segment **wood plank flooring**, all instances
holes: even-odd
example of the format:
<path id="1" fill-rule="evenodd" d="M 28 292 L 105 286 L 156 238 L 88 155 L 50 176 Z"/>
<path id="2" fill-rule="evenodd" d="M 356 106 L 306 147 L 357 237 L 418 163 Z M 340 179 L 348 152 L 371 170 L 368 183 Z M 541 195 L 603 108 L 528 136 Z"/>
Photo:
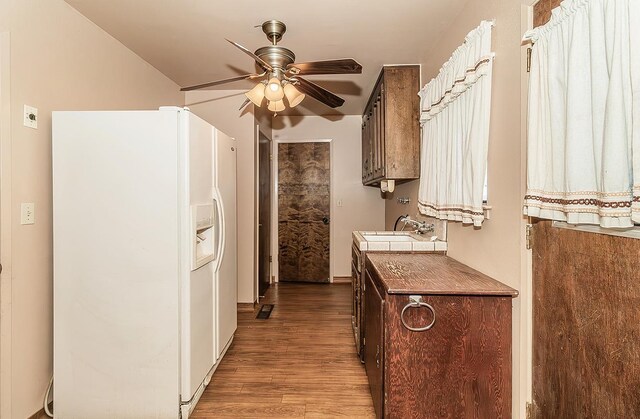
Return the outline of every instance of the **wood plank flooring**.
<path id="1" fill-rule="evenodd" d="M 375 416 L 364 367 L 356 356 L 351 325 L 351 288 L 349 284 L 307 284 L 281 283 L 271 287 L 262 303 L 276 304 L 269 320 L 257 320 L 254 313 L 240 312 L 234 341 L 222 361 L 191 417 L 195 419 L 224 417 L 243 418 L 327 418 L 332 417 L 371 418 Z"/>

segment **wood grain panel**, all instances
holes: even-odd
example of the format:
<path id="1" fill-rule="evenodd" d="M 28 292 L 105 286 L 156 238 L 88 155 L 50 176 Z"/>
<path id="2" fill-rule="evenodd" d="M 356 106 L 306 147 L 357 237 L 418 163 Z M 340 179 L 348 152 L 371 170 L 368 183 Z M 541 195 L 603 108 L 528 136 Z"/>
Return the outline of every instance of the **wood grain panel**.
<path id="1" fill-rule="evenodd" d="M 447 256 L 439 254 L 377 253 L 367 253 L 367 269 L 375 271 L 381 280 L 386 292 L 393 294 L 399 293 L 428 294 L 479 295 L 494 295 L 517 296 L 518 292 L 514 289 L 482 273 Z"/>
<path id="2" fill-rule="evenodd" d="M 553 9 L 559 6 L 562 0 L 539 0 L 534 6 L 534 27 L 540 26 L 545 24 L 549 21 L 551 17 L 551 13 Z"/>
<path id="3" fill-rule="evenodd" d="M 238 327 L 233 343 L 224 357 L 191 417 L 197 419 L 225 417 L 242 418 L 325 418 L 329 417 L 370 418 L 375 417 L 365 371 L 354 351 L 350 317 L 351 292 L 348 284 L 337 285 L 280 283 L 270 286 L 263 302 L 276 305 L 269 320 L 255 320 L 255 312 L 239 312 Z"/>
<path id="4" fill-rule="evenodd" d="M 420 89 L 420 66 L 414 66 L 385 67 L 384 74 L 385 103 L 384 118 L 384 166 L 387 179 L 414 179 L 420 176 L 420 163 L 419 159 L 420 151 L 419 99 L 417 95 Z"/>
<path id="5" fill-rule="evenodd" d="M 329 282 L 330 229 L 328 224 L 324 224 L 322 220 L 330 215 L 330 143 L 318 143 L 281 143 L 278 147 L 278 198 L 279 212 L 278 216 L 279 258 L 279 281 Z"/>
<path id="6" fill-rule="evenodd" d="M 409 301 L 408 296 L 392 295 L 386 301 L 387 318 L 386 363 L 387 378 L 385 385 L 389 417 L 400 418 L 511 418 L 511 297 L 429 296 L 423 299 L 433 306 L 437 317 L 433 328 L 424 332 L 411 332 L 400 323 L 400 312 Z M 433 319 L 427 309 L 411 309 L 404 315 L 410 325 L 423 326 Z"/>
<path id="7" fill-rule="evenodd" d="M 367 303 L 365 307 L 366 313 L 365 338 L 366 344 L 364 352 L 364 362 L 374 406 L 377 417 L 383 417 L 384 399 L 384 307 L 384 301 L 368 272 L 365 274 L 366 288 L 366 299 Z"/>
<path id="8" fill-rule="evenodd" d="M 535 224 L 533 257 L 534 301 L 533 337 L 534 343 L 533 360 L 535 417 L 542 418 L 640 418 L 640 278 L 638 274 L 638 263 L 640 255 L 640 240 L 554 228 L 548 220 Z"/>

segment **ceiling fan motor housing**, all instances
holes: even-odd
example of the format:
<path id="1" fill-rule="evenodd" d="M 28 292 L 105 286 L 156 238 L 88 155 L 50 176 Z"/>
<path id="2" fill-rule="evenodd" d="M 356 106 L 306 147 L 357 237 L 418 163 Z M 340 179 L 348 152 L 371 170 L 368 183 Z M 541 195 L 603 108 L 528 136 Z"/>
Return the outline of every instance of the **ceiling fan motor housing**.
<path id="1" fill-rule="evenodd" d="M 280 41 L 283 35 L 286 31 L 286 26 L 283 22 L 276 20 L 270 20 L 262 23 L 262 29 L 269 41 L 273 42 L 275 46 L 275 44 Z"/>
<path id="2" fill-rule="evenodd" d="M 256 55 L 265 61 L 269 64 L 275 69 L 279 69 L 284 72 L 289 64 L 295 63 L 295 54 L 290 50 L 286 48 L 279 46 L 274 45 L 260 48 L 255 51 L 255 55 Z"/>

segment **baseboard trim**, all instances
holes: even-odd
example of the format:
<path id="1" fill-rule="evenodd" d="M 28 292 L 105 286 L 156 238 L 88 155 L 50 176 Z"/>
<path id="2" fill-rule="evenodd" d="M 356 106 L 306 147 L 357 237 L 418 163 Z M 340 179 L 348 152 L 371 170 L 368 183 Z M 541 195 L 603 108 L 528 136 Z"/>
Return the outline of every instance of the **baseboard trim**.
<path id="1" fill-rule="evenodd" d="M 253 312 L 255 309 L 256 304 L 254 303 L 239 303 L 238 302 L 237 307 L 238 312 Z"/>
<path id="2" fill-rule="evenodd" d="M 352 280 L 351 276 L 334 276 L 333 279 L 333 283 L 336 284 L 349 284 L 353 281 Z"/>
<path id="3" fill-rule="evenodd" d="M 47 416 L 44 410 L 44 408 L 41 409 L 26 419 L 49 419 L 49 416 Z M 53 402 L 49 403 L 49 410 L 52 411 L 53 411 Z"/>

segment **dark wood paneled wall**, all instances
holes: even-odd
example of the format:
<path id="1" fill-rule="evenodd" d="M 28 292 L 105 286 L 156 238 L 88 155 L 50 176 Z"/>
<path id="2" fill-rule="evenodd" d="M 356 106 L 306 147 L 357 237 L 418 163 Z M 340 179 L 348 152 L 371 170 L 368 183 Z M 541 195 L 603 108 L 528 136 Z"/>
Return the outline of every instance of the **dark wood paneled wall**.
<path id="1" fill-rule="evenodd" d="M 640 258 L 640 240 L 555 228 L 546 220 L 535 225 L 533 257 L 534 301 L 533 338 L 534 342 L 533 361 L 535 416 L 540 418 L 640 418 L 640 276 L 638 269 Z"/>

